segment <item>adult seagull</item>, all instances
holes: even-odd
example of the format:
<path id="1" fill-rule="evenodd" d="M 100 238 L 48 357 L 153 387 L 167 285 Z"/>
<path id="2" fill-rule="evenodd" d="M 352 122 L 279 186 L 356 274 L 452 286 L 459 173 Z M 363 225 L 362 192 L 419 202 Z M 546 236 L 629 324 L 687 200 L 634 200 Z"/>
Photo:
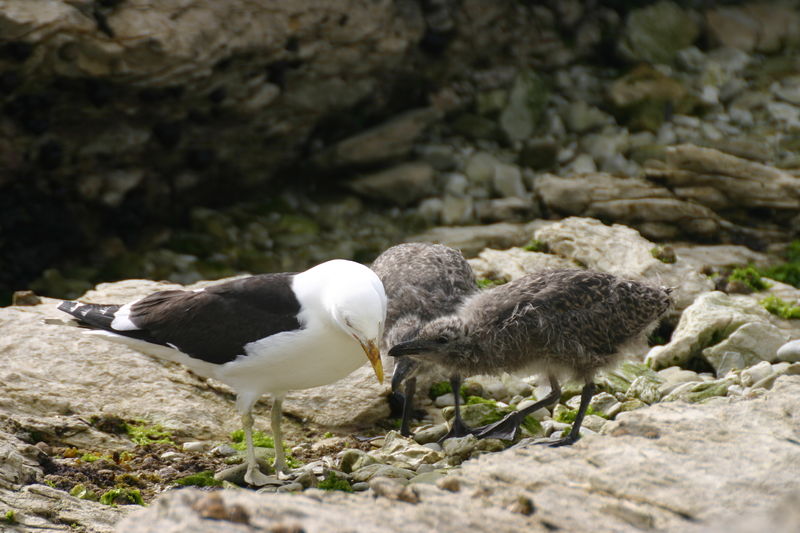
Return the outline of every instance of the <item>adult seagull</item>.
<path id="1" fill-rule="evenodd" d="M 124 305 L 101 305 L 64 301 L 58 307 L 76 318 L 83 325 L 93 329 L 89 333 L 127 345 L 146 354 L 183 364 L 199 375 L 226 383 L 237 393 L 236 407 L 242 419 L 247 449 L 245 482 L 258 487 L 269 480 L 258 468 L 252 441 L 252 408 L 262 394 L 272 394 L 271 426 L 275 444 L 275 469 L 285 472 L 286 468 L 280 425 L 283 399 L 287 391 L 321 386 L 341 379 L 363 364 L 365 352 L 380 383 L 384 379 L 379 349 L 387 306 L 386 296 L 380 279 L 367 267 L 348 260 L 331 260 L 301 273 L 280 273 L 256 275 L 192 291 L 174 290 L 161 291 Z"/>

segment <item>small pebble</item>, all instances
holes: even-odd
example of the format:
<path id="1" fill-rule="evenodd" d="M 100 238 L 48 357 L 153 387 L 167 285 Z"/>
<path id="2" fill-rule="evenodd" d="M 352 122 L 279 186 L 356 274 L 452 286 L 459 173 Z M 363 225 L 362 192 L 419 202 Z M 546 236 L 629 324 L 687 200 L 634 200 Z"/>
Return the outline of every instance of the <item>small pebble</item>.
<path id="1" fill-rule="evenodd" d="M 436 486 L 441 489 L 451 492 L 458 492 L 461 487 L 461 481 L 457 477 L 451 476 L 447 476 L 440 479 L 436 482 Z"/>
<path id="2" fill-rule="evenodd" d="M 215 447 L 210 451 L 215 455 L 225 457 L 233 456 L 239 453 L 236 449 L 226 444 L 222 444 Z"/>
<path id="3" fill-rule="evenodd" d="M 163 460 L 173 460 L 177 459 L 182 456 L 181 455 L 180 453 L 173 451 L 169 451 L 162 453 L 159 457 Z"/>
<path id="4" fill-rule="evenodd" d="M 294 482 L 278 487 L 277 492 L 299 492 L 304 489 L 304 485 L 298 482 Z"/>
<path id="5" fill-rule="evenodd" d="M 440 408 L 450 406 L 455 406 L 455 395 L 451 392 L 452 393 L 447 393 L 437 397 L 434 402 L 435 406 Z"/>
<path id="6" fill-rule="evenodd" d="M 182 445 L 182 449 L 185 451 L 194 452 L 205 452 L 211 447 L 210 443 L 202 441 L 190 441 L 192 442 L 187 442 Z"/>
<path id="7" fill-rule="evenodd" d="M 50 456 L 51 454 L 52 456 L 52 448 L 46 443 L 42 441 L 35 443 L 35 447 L 37 448 L 46 455 Z"/>
<path id="8" fill-rule="evenodd" d="M 417 475 L 432 472 L 435 470 L 434 466 L 430 464 L 420 464 L 416 471 Z"/>
<path id="9" fill-rule="evenodd" d="M 508 510 L 512 512 L 522 514 L 528 516 L 535 512 L 535 506 L 531 498 L 520 494 L 512 504 L 508 506 Z"/>
<path id="10" fill-rule="evenodd" d="M 368 483 L 366 482 L 356 482 L 351 485 L 351 488 L 356 492 L 361 492 L 369 489 L 370 488 Z"/>
<path id="11" fill-rule="evenodd" d="M 796 339 L 788 342 L 781 346 L 777 351 L 777 359 L 781 361 L 790 362 L 800 362 L 800 339 Z"/>
<path id="12" fill-rule="evenodd" d="M 434 451 L 440 452 L 443 450 L 441 445 L 436 442 L 429 442 L 422 445 L 425 447 L 430 449 Z"/>

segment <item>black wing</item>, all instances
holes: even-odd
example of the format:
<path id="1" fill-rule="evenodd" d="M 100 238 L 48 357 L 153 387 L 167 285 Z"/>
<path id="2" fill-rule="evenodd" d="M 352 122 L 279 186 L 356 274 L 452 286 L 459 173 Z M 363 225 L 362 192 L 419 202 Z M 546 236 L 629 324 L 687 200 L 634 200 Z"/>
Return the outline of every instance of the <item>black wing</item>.
<path id="1" fill-rule="evenodd" d="M 301 329 L 298 319 L 300 305 L 291 288 L 293 273 L 282 273 L 253 276 L 216 285 L 197 292 L 173 290 L 156 292 L 134 303 L 131 307 L 129 318 L 138 330 L 117 330 L 110 325 L 121 306 L 82 304 L 64 302 L 58 308 L 78 318 L 83 324 L 156 344 L 173 347 L 192 357 L 216 364 L 222 364 L 244 354 L 244 345 L 281 332 Z"/>

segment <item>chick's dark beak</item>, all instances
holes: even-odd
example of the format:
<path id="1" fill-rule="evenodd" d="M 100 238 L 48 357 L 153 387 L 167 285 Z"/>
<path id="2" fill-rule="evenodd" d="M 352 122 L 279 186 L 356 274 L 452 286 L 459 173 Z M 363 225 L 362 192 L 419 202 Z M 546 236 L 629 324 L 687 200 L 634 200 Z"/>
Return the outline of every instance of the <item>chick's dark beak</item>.
<path id="1" fill-rule="evenodd" d="M 389 350 L 388 355 L 394 357 L 401 357 L 411 355 L 415 355 L 424 353 L 429 350 L 427 348 L 427 343 L 422 341 L 412 340 L 413 341 L 404 342 L 396 344 Z"/>

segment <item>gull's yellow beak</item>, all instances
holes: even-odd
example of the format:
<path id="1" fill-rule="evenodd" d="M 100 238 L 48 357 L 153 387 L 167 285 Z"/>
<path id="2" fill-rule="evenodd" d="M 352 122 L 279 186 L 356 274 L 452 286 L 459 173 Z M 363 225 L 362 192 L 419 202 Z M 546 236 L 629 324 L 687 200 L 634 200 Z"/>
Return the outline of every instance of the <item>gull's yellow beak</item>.
<path id="1" fill-rule="evenodd" d="M 376 342 L 372 340 L 368 340 L 365 344 L 364 342 L 359 341 L 372 366 L 379 383 L 383 384 L 383 372 L 382 363 L 380 355 L 380 351 Z"/>

